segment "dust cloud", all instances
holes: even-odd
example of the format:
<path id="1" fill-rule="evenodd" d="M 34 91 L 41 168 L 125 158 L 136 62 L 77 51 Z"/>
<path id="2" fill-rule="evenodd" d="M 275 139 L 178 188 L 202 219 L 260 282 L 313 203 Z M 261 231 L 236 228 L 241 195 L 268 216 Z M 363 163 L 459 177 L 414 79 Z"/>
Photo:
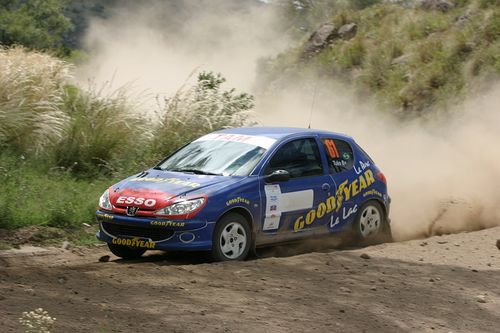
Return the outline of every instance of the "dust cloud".
<path id="1" fill-rule="evenodd" d="M 118 1 L 116 7 L 109 9 L 109 17 L 105 19 L 96 18 L 91 21 L 83 43 L 91 61 L 79 68 L 77 75 L 80 81 L 90 80 L 99 84 L 110 81 L 114 88 L 132 83 L 138 90 L 146 90 L 151 93 L 169 96 L 183 85 L 193 71 L 209 70 L 223 73 L 231 87 L 248 91 L 253 83 L 258 59 L 278 52 L 289 46 L 289 40 L 283 32 L 272 7 L 256 0 L 239 0 L 235 1 L 217 0 L 185 1 L 179 0 L 163 1 L 147 0 L 143 1 Z"/>
<path id="2" fill-rule="evenodd" d="M 402 122 L 395 117 L 374 108 L 369 100 L 361 101 L 340 85 L 333 82 L 319 83 L 296 82 L 286 90 L 267 91 L 256 96 L 257 107 L 254 119 L 262 125 L 307 127 L 311 118 L 312 128 L 325 129 L 350 134 L 367 151 L 386 175 L 392 200 L 391 216 L 394 236 L 398 240 L 479 229 L 500 224 L 500 152 L 498 146 L 500 142 L 500 85 L 495 86 L 483 94 L 460 105 L 451 116 L 440 115 L 430 118 Z M 222 73 L 228 80 L 228 86 L 251 92 L 255 83 L 257 62 L 260 58 L 274 55 L 289 46 L 290 42 L 279 26 L 280 19 L 270 7 L 258 1 L 156 1 L 126 2 L 127 6 L 114 9 L 107 20 L 92 20 L 85 42 L 91 61 L 79 69 L 79 80 L 91 79 L 99 83 L 110 81 L 116 86 L 132 83 L 155 94 L 170 94 L 179 88 L 193 70 L 211 70 Z"/>
<path id="3" fill-rule="evenodd" d="M 283 94 L 279 94 L 260 105 L 260 120 L 267 125 L 284 125 L 307 127 L 311 117 L 312 127 L 345 133 L 352 136 L 371 156 L 387 177 L 390 194 L 392 198 L 391 215 L 393 231 L 396 240 L 401 240 L 441 234 L 475 230 L 500 225 L 500 187 L 498 183 L 500 176 L 500 85 L 495 86 L 482 95 L 471 99 L 456 108 L 452 115 L 436 113 L 423 119 L 411 121 L 402 121 L 393 116 L 371 108 L 368 101 L 361 102 L 340 86 L 324 83 L 315 88 L 306 85 Z M 314 94 L 316 101 L 312 101 Z M 312 117 L 310 111 L 313 106 Z"/>

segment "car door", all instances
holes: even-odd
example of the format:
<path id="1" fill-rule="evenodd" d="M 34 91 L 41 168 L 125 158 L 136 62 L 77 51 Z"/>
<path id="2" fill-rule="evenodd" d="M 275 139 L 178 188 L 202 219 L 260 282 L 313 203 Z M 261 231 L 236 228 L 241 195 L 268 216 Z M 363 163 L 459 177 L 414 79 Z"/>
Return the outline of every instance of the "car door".
<path id="1" fill-rule="evenodd" d="M 317 227 L 326 223 L 327 208 L 325 203 L 327 198 L 334 189 L 332 179 L 326 171 L 324 160 L 320 152 L 319 141 L 314 136 L 290 140 L 282 144 L 278 147 L 262 169 L 260 180 L 260 187 L 262 199 L 262 220 L 257 242 L 261 244 L 294 239 L 313 234 Z M 290 176 L 288 180 L 271 182 L 265 177 L 279 170 L 286 170 Z"/>
<path id="2" fill-rule="evenodd" d="M 334 208 L 330 216 L 330 222 L 327 226 L 331 232 L 339 231 L 350 226 L 356 215 L 359 207 L 363 200 L 363 196 L 364 190 L 374 183 L 374 179 L 373 174 L 369 168 L 369 162 L 357 161 L 353 148 L 348 141 L 339 138 L 326 136 L 320 139 L 322 148 L 327 158 L 328 170 L 335 184 L 336 190 L 332 197 L 329 200 Z"/>

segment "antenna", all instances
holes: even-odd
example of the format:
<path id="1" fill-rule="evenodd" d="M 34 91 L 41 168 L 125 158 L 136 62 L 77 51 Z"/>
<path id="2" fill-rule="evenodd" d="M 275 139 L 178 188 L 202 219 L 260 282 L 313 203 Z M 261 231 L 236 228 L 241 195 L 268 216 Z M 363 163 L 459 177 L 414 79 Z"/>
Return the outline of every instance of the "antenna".
<path id="1" fill-rule="evenodd" d="M 315 103 L 316 96 L 317 90 L 317 81 L 314 87 L 314 90 L 312 102 L 311 106 L 309 119 L 308 128 L 309 129 L 311 128 L 312 116 Z"/>

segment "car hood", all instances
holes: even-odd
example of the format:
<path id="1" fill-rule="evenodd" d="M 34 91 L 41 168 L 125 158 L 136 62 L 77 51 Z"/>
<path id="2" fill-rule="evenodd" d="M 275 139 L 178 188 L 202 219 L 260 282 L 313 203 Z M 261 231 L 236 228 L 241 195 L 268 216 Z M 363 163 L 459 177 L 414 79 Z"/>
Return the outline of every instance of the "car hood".
<path id="1" fill-rule="evenodd" d="M 221 188 L 234 184 L 242 180 L 242 177 L 233 177 L 217 176 L 199 175 L 176 172 L 171 172 L 151 169 L 128 178 L 112 186 L 110 190 L 110 201 L 115 206 L 135 206 L 152 210 L 162 208 L 177 200 L 186 199 L 210 195 Z"/>

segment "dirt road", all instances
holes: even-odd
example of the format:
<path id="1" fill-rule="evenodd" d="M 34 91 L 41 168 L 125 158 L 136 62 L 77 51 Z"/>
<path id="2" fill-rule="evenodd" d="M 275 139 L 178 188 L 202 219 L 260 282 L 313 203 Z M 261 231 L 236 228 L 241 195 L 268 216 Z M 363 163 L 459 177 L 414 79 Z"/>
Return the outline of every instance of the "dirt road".
<path id="1" fill-rule="evenodd" d="M 109 254 L 105 247 L 62 249 L 36 249 L 37 255 L 32 255 L 33 249 L 0 252 L 0 332 L 22 332 L 18 319 L 22 312 L 42 307 L 57 319 L 53 332 L 315 332 L 500 332 L 500 251 L 495 245 L 500 236 L 500 227 L 481 231 L 347 250 L 328 249 L 318 252 L 272 257 L 233 263 L 208 263 L 197 254 L 185 255 L 153 253 L 139 261 L 124 261 L 112 256 L 109 262 L 99 262 L 99 257 Z M 285 248 L 285 253 L 295 249 Z"/>

